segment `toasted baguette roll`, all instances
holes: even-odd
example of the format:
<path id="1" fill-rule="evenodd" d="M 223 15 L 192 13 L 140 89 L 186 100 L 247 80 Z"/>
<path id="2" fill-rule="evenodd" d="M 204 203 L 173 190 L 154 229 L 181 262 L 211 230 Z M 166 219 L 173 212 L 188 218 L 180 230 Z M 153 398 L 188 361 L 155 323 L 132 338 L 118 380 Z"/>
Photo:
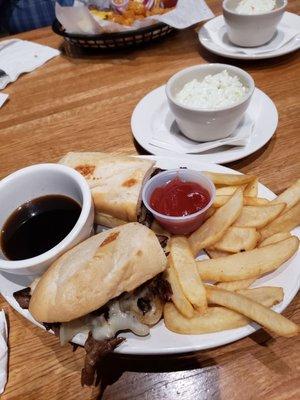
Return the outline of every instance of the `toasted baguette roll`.
<path id="1" fill-rule="evenodd" d="M 96 213 L 106 214 L 116 219 L 128 222 L 132 222 L 136 221 L 140 210 L 141 202 L 141 190 L 144 183 L 151 175 L 155 162 L 151 160 L 147 160 L 130 156 L 120 156 L 97 152 L 70 152 L 61 159 L 59 162 L 75 169 L 85 177 L 91 189 Z"/>
<path id="2" fill-rule="evenodd" d="M 130 223 L 91 237 L 73 248 L 62 256 L 46 271 L 37 284 L 30 301 L 29 310 L 36 320 L 44 322 L 67 322 L 87 314 L 99 308 L 112 299 L 127 291 L 131 291 L 158 274 L 166 268 L 167 260 L 154 232 L 139 223 Z"/>

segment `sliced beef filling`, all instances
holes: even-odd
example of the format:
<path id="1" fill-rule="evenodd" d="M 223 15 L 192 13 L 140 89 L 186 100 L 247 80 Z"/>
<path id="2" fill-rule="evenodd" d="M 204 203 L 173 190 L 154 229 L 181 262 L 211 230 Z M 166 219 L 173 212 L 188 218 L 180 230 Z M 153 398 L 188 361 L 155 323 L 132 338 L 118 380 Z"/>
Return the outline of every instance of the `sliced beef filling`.
<path id="1" fill-rule="evenodd" d="M 122 338 L 115 338 L 104 340 L 95 340 L 91 332 L 89 332 L 88 338 L 85 343 L 84 347 L 86 351 L 84 366 L 82 370 L 81 377 L 81 383 L 83 387 L 85 385 L 90 386 L 95 382 L 97 370 L 105 357 L 110 353 L 126 339 Z"/>
<path id="2" fill-rule="evenodd" d="M 61 324 L 59 323 L 47 323 L 43 322 L 43 324 L 47 331 L 52 330 L 56 336 L 59 336 L 59 332 Z"/>
<path id="3" fill-rule="evenodd" d="M 137 218 L 137 221 L 142 224 L 149 228 L 151 228 L 151 226 L 154 220 L 154 218 L 152 214 L 145 206 L 143 202 L 142 202 L 140 211 Z"/>
<path id="4" fill-rule="evenodd" d="M 159 297 L 160 300 L 164 303 L 171 301 L 171 297 L 173 293 L 170 284 L 164 277 L 163 273 L 160 274 L 154 278 L 152 280 L 150 283 L 148 282 L 145 284 L 149 290 L 152 295 L 155 296 Z"/>
<path id="5" fill-rule="evenodd" d="M 155 168 L 152 173 L 150 177 L 151 178 L 157 175 L 162 172 L 166 171 L 165 169 L 157 168 Z"/>
<path id="6" fill-rule="evenodd" d="M 149 298 L 145 297 L 140 297 L 139 299 L 138 297 L 137 304 L 138 308 L 142 311 L 143 315 L 144 315 L 151 310 L 151 302 Z"/>
<path id="7" fill-rule="evenodd" d="M 167 236 L 156 234 L 156 236 L 160 243 L 161 247 L 165 250 L 166 247 L 169 239 Z"/>
<path id="8" fill-rule="evenodd" d="M 22 309 L 27 309 L 29 308 L 29 304 L 31 297 L 31 289 L 32 288 L 28 287 L 21 290 L 14 292 L 13 295 L 15 299 L 18 303 Z"/>
<path id="9" fill-rule="evenodd" d="M 137 218 L 137 220 L 138 222 L 150 228 L 154 220 L 154 218 L 152 214 L 145 206 L 142 201 L 140 212 Z M 166 170 L 159 168 L 155 168 L 150 177 L 150 179 L 156 175 Z"/>
<path id="10" fill-rule="evenodd" d="M 31 289 L 32 288 L 28 287 L 13 293 L 13 295 L 16 300 L 22 309 L 28 309 L 31 298 Z M 60 323 L 43 323 L 43 324 L 47 331 L 52 329 L 55 334 L 55 335 L 59 335 L 59 331 Z"/>

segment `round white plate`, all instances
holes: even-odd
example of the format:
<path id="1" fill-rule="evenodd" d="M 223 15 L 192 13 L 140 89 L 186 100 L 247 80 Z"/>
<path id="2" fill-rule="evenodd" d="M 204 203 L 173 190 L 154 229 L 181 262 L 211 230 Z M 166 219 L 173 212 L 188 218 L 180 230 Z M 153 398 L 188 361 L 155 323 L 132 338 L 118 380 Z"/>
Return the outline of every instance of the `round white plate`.
<path id="1" fill-rule="evenodd" d="M 208 334 L 196 335 L 182 335 L 173 333 L 165 328 L 163 320 L 159 324 L 152 328 L 149 335 L 145 337 L 138 337 L 130 333 L 120 335 L 128 339 L 115 350 L 116 353 L 138 355 L 171 354 L 190 352 L 212 348 L 230 343 L 249 335 L 259 328 L 256 324 L 250 324 L 241 328 Z M 300 251 L 294 257 L 284 264 L 277 270 L 256 281 L 254 286 L 281 286 L 284 290 L 284 298 L 283 302 L 273 308 L 278 312 L 282 312 L 289 304 L 297 293 L 300 285 Z M 4 275 L 3 272 L 0 276 L 0 291 L 3 296 L 12 307 L 30 321 L 36 325 L 40 326 L 31 316 L 28 310 L 22 310 L 13 297 L 13 292 L 28 286 L 29 282 L 28 278 L 20 276 Z M 159 167 L 166 169 L 178 168 L 184 166 L 198 171 L 207 170 L 218 172 L 226 172 L 239 173 L 230 169 L 217 165 L 209 164 L 198 161 L 188 160 L 181 160 L 174 157 L 158 157 L 150 156 L 150 158 L 156 160 Z M 276 197 L 271 191 L 261 184 L 259 186 L 259 196 L 270 199 Z M 78 344 L 83 345 L 86 339 L 85 335 L 79 334 L 72 341 Z M 293 233 L 300 236 L 300 228 L 296 228 Z"/>
<path id="2" fill-rule="evenodd" d="M 300 34 L 295 37 L 284 45 L 278 49 L 270 52 L 253 55 L 233 52 L 222 47 L 211 39 L 207 31 L 207 27 L 216 31 L 220 31 L 226 29 L 224 19 L 222 15 L 210 20 L 202 26 L 198 33 L 199 40 L 202 45 L 208 50 L 215 54 L 225 57 L 237 59 L 251 60 L 255 60 L 272 58 L 284 55 L 295 51 L 300 48 Z M 300 19 L 298 15 L 289 12 L 285 12 L 281 21 L 280 24 L 285 24 L 292 28 L 299 29 Z"/>
<path id="3" fill-rule="evenodd" d="M 221 164 L 227 163 L 244 158 L 258 150 L 266 144 L 271 138 L 275 132 L 278 122 L 278 113 L 275 105 L 269 97 L 259 89 L 255 88 L 251 101 L 246 113 L 251 118 L 255 118 L 255 124 L 247 145 L 242 147 L 223 146 L 198 154 L 187 154 L 183 157 L 196 158 L 200 161 Z M 167 99 L 165 92 L 165 84 L 152 91 L 142 98 L 135 108 L 132 115 L 131 122 L 131 126 L 133 134 L 138 143 L 145 149 L 152 154 L 157 155 L 173 156 L 178 153 L 152 145 L 150 141 L 158 127 L 163 130 L 173 131 L 175 119 L 169 109 Z M 182 136 L 182 139 L 178 139 L 178 144 L 181 140 L 193 143 L 191 140 Z"/>

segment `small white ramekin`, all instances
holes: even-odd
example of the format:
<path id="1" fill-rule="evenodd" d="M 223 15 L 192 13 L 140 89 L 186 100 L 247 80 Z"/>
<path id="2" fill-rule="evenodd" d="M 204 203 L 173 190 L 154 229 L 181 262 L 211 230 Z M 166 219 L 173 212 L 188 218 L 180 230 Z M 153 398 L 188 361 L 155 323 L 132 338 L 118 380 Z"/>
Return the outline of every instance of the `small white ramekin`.
<path id="1" fill-rule="evenodd" d="M 58 244 L 48 251 L 38 256 L 28 259 L 16 261 L 7 260 L 0 249 L 0 270 L 7 273 L 20 275 L 39 276 L 49 267 L 51 263 L 67 250 L 90 236 L 93 225 L 94 213 L 94 208 L 91 193 L 88 185 L 83 176 L 73 169 L 64 165 L 54 164 L 37 164 L 17 171 L 3 179 L 0 183 L 0 200 L 1 204 L 0 215 L 0 229 L 2 228 L 7 219 L 13 211 L 26 202 L 45 195 L 56 194 L 68 196 L 78 202 L 82 208 L 79 218 L 70 233 Z"/>
<path id="2" fill-rule="evenodd" d="M 256 47 L 264 44 L 271 40 L 275 33 L 278 25 L 283 15 L 287 5 L 287 0 L 276 0 L 276 8 L 267 12 L 256 14 L 240 14 L 235 11 L 240 0 L 224 0 L 222 4 L 224 18 L 229 39 L 233 44 L 243 47 Z"/>
<path id="3" fill-rule="evenodd" d="M 173 234 L 188 234 L 196 230 L 203 222 L 205 218 L 207 210 L 211 207 L 214 201 L 216 191 L 213 182 L 208 178 L 197 171 L 182 168 L 180 169 L 167 170 L 156 175 L 145 184 L 142 193 L 143 202 L 146 207 L 153 215 L 157 222 L 169 232 Z M 180 178 L 183 181 L 194 182 L 199 184 L 209 192 L 210 200 L 208 204 L 202 209 L 195 213 L 185 216 L 180 217 L 164 215 L 154 210 L 150 205 L 151 195 L 155 189 L 155 188 L 164 186 L 168 182 L 176 177 Z"/>
<path id="4" fill-rule="evenodd" d="M 167 83 L 166 88 L 166 93 L 169 106 L 182 133 L 189 138 L 193 140 L 203 142 L 226 138 L 234 131 L 242 119 L 249 105 L 255 86 L 253 79 L 249 74 L 240 68 L 225 64 L 216 64 L 203 64 L 189 67 L 180 71 L 171 77 Z M 219 73 L 227 69 L 228 74 L 232 76 L 237 76 L 243 84 L 248 88 L 248 92 L 239 102 L 227 107 L 215 109 L 201 109 L 181 104 L 176 98 L 177 93 L 182 89 L 184 85 L 194 79 L 203 80 L 205 76 Z"/>

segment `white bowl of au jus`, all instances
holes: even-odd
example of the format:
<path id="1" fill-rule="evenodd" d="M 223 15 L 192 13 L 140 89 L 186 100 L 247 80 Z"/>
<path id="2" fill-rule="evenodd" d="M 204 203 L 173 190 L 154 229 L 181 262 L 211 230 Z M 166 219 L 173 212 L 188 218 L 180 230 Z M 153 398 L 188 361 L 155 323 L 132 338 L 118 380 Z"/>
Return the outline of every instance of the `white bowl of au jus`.
<path id="1" fill-rule="evenodd" d="M 225 138 L 232 134 L 242 119 L 249 105 L 255 86 L 253 79 L 249 74 L 240 68 L 225 64 L 205 64 L 197 65 L 181 70 L 170 78 L 166 86 L 166 93 L 169 105 L 181 132 L 190 139 L 200 142 L 205 142 Z"/>
<path id="2" fill-rule="evenodd" d="M 15 172 L 3 179 L 0 183 L 0 197 L 1 201 L 0 220 L 1 233 L 0 238 L 0 270 L 7 273 L 20 275 L 39 276 L 61 255 L 69 249 L 90 236 L 93 227 L 94 209 L 90 189 L 84 178 L 72 168 L 57 164 L 36 164 Z"/>
<path id="3" fill-rule="evenodd" d="M 234 44 L 243 47 L 255 47 L 263 45 L 271 40 L 275 33 L 278 25 L 283 15 L 287 5 L 287 0 L 224 0 L 222 4 L 224 18 L 229 39 Z"/>

